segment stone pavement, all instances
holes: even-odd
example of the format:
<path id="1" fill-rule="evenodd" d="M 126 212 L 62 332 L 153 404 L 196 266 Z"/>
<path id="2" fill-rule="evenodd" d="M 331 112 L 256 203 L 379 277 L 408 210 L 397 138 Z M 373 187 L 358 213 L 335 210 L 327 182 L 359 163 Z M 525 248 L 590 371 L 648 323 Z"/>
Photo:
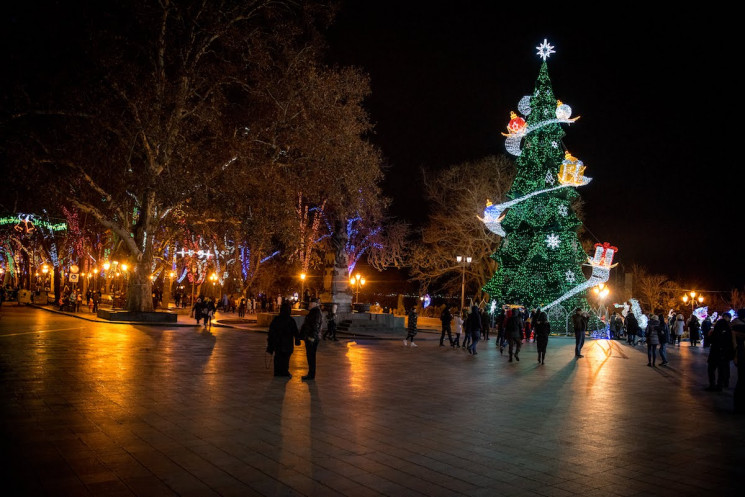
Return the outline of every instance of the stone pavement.
<path id="1" fill-rule="evenodd" d="M 217 327 L 128 325 L 91 321 L 6 303 L 0 310 L 0 378 L 2 495 L 84 495 L 387 496 L 740 495 L 745 475 L 745 418 L 733 415 L 731 390 L 719 393 L 704 392 L 706 349 L 670 346 L 670 367 L 646 368 L 646 352 L 617 341 L 587 340 L 583 359 L 573 359 L 573 339 L 551 336 L 545 366 L 538 365 L 533 344 L 524 344 L 520 362 L 508 363 L 491 341 L 480 343 L 477 357 L 439 344 L 435 333 L 421 333 L 418 348 L 403 347 L 401 336 L 384 339 L 359 338 L 320 343 L 316 381 L 301 382 L 306 364 L 302 345 L 291 358 L 292 380 L 273 378 L 263 330 Z"/>

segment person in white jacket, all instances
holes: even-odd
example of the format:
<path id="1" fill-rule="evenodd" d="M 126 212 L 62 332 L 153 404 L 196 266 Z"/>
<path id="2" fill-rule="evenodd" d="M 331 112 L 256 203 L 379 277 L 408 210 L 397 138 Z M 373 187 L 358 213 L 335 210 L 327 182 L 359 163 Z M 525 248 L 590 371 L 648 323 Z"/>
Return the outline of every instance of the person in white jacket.
<path id="1" fill-rule="evenodd" d="M 673 343 L 680 346 L 682 338 L 683 333 L 685 328 L 685 320 L 683 314 L 677 314 L 673 327 L 674 334 Z"/>
<path id="2" fill-rule="evenodd" d="M 460 348 L 460 337 L 463 329 L 463 325 L 464 321 L 460 313 L 456 312 L 454 316 L 454 328 L 455 338 L 452 344 L 452 348 Z"/>

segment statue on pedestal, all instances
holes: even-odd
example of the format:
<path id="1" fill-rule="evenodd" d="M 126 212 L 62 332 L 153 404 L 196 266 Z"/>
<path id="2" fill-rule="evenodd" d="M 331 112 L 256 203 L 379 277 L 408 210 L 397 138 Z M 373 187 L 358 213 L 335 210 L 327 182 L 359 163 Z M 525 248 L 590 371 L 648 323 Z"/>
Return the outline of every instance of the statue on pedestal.
<path id="1" fill-rule="evenodd" d="M 324 304 L 337 304 L 339 313 L 344 313 L 351 312 L 352 308 L 352 299 L 349 288 L 348 260 L 346 251 L 347 235 L 343 225 L 339 220 L 335 224 L 334 232 L 331 238 L 333 253 L 326 254 L 324 277 L 324 291 L 321 295 L 321 299 Z"/>

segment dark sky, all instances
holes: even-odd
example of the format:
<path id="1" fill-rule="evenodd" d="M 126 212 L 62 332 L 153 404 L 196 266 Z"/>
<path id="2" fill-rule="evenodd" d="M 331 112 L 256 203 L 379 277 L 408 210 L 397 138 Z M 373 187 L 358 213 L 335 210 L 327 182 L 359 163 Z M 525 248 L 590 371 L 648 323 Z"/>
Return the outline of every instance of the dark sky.
<path id="1" fill-rule="evenodd" d="M 505 8 L 505 2 L 350 2 L 344 6 L 329 34 L 332 62 L 359 66 L 371 76 L 373 94 L 368 107 L 376 128 L 375 140 L 391 164 L 385 191 L 394 198 L 394 214 L 416 223 L 426 215 L 416 179 L 420 168 L 436 169 L 488 155 L 505 153 L 502 133 L 521 96 L 532 93 L 541 63 L 535 49 L 546 37 L 557 52 L 547 61 L 555 95 L 571 106 L 579 121 L 566 127 L 565 146 L 588 167 L 585 174 L 594 180 L 578 191 L 586 203 L 585 227 L 599 241 L 608 241 L 620 248 L 616 261 L 628 268 L 636 262 L 653 272 L 667 274 L 686 286 L 719 290 L 745 286 L 745 264 L 733 255 L 744 252 L 738 237 L 743 209 L 743 176 L 733 144 L 735 106 L 740 104 L 741 78 L 736 76 L 741 64 L 734 32 L 726 26 L 733 12 L 684 11 L 678 4 L 663 14 L 621 11 L 567 11 L 561 2 L 546 10 L 532 3 Z"/>

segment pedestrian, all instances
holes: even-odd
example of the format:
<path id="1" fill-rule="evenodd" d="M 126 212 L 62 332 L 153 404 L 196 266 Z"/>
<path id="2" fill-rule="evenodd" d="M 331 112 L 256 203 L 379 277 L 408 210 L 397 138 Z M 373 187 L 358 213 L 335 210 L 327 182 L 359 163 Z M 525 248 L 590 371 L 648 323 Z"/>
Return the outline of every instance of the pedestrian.
<path id="1" fill-rule="evenodd" d="M 709 333 L 708 339 L 710 351 L 707 361 L 707 369 L 709 385 L 705 390 L 719 392 L 728 387 L 730 374 L 729 370 L 730 362 L 734 357 L 734 350 L 733 339 L 730 326 L 731 314 L 726 312 L 717 320 L 714 326 Z"/>
<path id="2" fill-rule="evenodd" d="M 539 308 L 538 307 L 534 323 L 535 339 L 537 345 L 538 355 L 538 362 L 543 365 L 545 362 L 545 358 L 547 347 L 550 331 L 550 324 L 546 313 Z"/>
<path id="3" fill-rule="evenodd" d="M 76 312 L 80 312 L 80 308 L 82 304 L 82 294 L 80 291 L 76 291 L 75 302 L 75 308 Z"/>
<path id="4" fill-rule="evenodd" d="M 445 335 L 447 332 L 448 339 L 452 347 L 453 341 L 451 330 L 451 323 L 453 317 L 446 303 L 440 316 L 441 324 L 441 328 L 440 347 L 444 347 L 444 341 Z"/>
<path id="5" fill-rule="evenodd" d="M 485 308 L 480 310 L 481 324 L 481 338 L 484 340 L 489 340 L 490 322 L 490 318 Z"/>
<path id="6" fill-rule="evenodd" d="M 645 334 L 648 356 L 648 362 L 647 366 L 652 367 L 656 367 L 656 359 L 657 347 L 660 343 L 660 339 L 658 333 L 658 329 L 664 322 L 663 318 L 662 324 L 656 315 L 650 313 L 648 317 L 648 322 Z"/>
<path id="7" fill-rule="evenodd" d="M 625 323 L 627 336 L 627 343 L 635 347 L 637 343 L 637 338 L 639 330 L 639 325 L 637 319 L 633 313 L 629 313 L 626 317 Z"/>
<path id="8" fill-rule="evenodd" d="M 308 366 L 308 375 L 302 376 L 302 380 L 314 380 L 316 372 L 316 355 L 319 342 L 321 338 L 321 330 L 323 322 L 323 318 L 320 307 L 320 300 L 314 297 L 309 303 L 310 310 L 308 314 L 306 315 L 300 331 L 301 336 L 305 343 Z"/>
<path id="9" fill-rule="evenodd" d="M 664 320 L 663 316 L 661 314 L 659 317 L 660 324 L 658 329 L 659 347 L 659 354 L 661 361 L 662 361 L 660 365 L 664 366 L 668 364 L 666 353 L 666 347 L 670 339 L 671 332 L 670 328 Z"/>
<path id="10" fill-rule="evenodd" d="M 478 306 L 473 305 L 468 318 L 467 328 L 470 334 L 471 339 L 471 343 L 468 349 L 470 355 L 477 355 L 476 347 L 481 335 L 482 319 Z"/>
<path id="11" fill-rule="evenodd" d="M 285 301 L 280 307 L 279 316 L 274 317 L 270 323 L 267 341 L 267 347 L 266 352 L 270 354 L 274 354 L 274 377 L 292 377 L 289 371 L 289 362 L 295 345 L 300 345 L 300 335 L 295 321 L 291 315 L 291 305 L 290 301 Z"/>
<path id="12" fill-rule="evenodd" d="M 417 333 L 417 312 L 416 307 L 412 307 L 408 315 L 407 335 L 403 342 L 405 346 L 409 345 L 408 341 L 410 341 L 410 344 L 413 348 L 418 346 L 414 343 L 414 338 Z"/>
<path id="13" fill-rule="evenodd" d="M 454 348 L 460 348 L 460 337 L 462 333 L 464 321 L 460 313 L 456 313 L 453 318 L 454 324 L 455 339 L 451 345 Z"/>
<path id="14" fill-rule="evenodd" d="M 521 349 L 522 339 L 522 331 L 524 324 L 519 309 L 507 309 L 506 316 L 505 332 L 509 345 L 509 362 L 513 362 L 513 356 L 519 363 L 519 353 Z"/>
<path id="15" fill-rule="evenodd" d="M 462 349 L 464 352 L 469 350 L 471 340 L 471 336 L 468 327 L 468 319 L 469 313 L 467 309 L 463 308 L 461 311 L 463 322 L 463 337 Z"/>
<path id="16" fill-rule="evenodd" d="M 196 300 L 192 308 L 192 315 L 196 320 L 196 324 L 199 325 L 203 316 L 204 304 L 201 294 Z"/>
<path id="17" fill-rule="evenodd" d="M 572 321 L 575 337 L 575 358 L 580 358 L 585 357 L 581 354 L 581 350 L 584 344 L 585 335 L 587 328 L 588 319 L 578 306 L 572 316 Z"/>
<path id="18" fill-rule="evenodd" d="M 507 313 L 508 309 L 505 305 L 500 311 L 500 313 L 497 319 L 497 346 L 500 351 L 500 355 L 502 355 L 504 350 L 507 339 L 505 329 L 506 329 Z"/>
<path id="19" fill-rule="evenodd" d="M 737 310 L 737 318 L 731 321 L 730 326 L 733 339 L 734 353 L 734 362 L 737 369 L 737 382 L 733 394 L 734 412 L 738 414 L 745 414 L 745 307 Z"/>
<path id="20" fill-rule="evenodd" d="M 709 341 L 710 333 L 712 326 L 712 322 L 710 317 L 707 315 L 701 324 L 701 330 L 700 328 L 702 339 L 704 349 L 709 346 Z"/>
<path id="21" fill-rule="evenodd" d="M 615 310 L 611 316 L 609 321 L 609 325 L 610 339 L 617 339 L 620 337 L 622 328 L 622 320 L 620 316 Z"/>
<path id="22" fill-rule="evenodd" d="M 326 331 L 323 336 L 324 341 L 327 338 L 334 341 L 339 341 L 336 337 L 336 318 L 337 304 L 333 304 L 329 307 L 326 318 L 327 326 Z"/>
<path id="23" fill-rule="evenodd" d="M 240 302 L 238 308 L 238 317 L 240 318 L 244 318 L 246 313 L 246 308 L 247 302 L 245 297 L 241 297 Z M 281 307 L 280 310 L 281 312 Z"/>
<path id="24" fill-rule="evenodd" d="M 204 327 L 211 328 L 213 318 L 215 314 L 216 310 L 216 306 L 214 301 L 212 298 L 208 298 L 205 304 L 203 309 Z"/>
<path id="25" fill-rule="evenodd" d="M 696 347 L 700 338 L 700 324 L 698 319 L 696 315 L 692 314 L 688 322 L 688 328 L 690 340 L 690 347 Z"/>
<path id="26" fill-rule="evenodd" d="M 672 331 L 674 331 L 674 336 L 672 337 L 673 343 L 679 346 L 681 345 L 683 333 L 685 328 L 685 323 L 684 316 L 679 313 L 676 317 L 674 322 L 674 326 Z"/>

